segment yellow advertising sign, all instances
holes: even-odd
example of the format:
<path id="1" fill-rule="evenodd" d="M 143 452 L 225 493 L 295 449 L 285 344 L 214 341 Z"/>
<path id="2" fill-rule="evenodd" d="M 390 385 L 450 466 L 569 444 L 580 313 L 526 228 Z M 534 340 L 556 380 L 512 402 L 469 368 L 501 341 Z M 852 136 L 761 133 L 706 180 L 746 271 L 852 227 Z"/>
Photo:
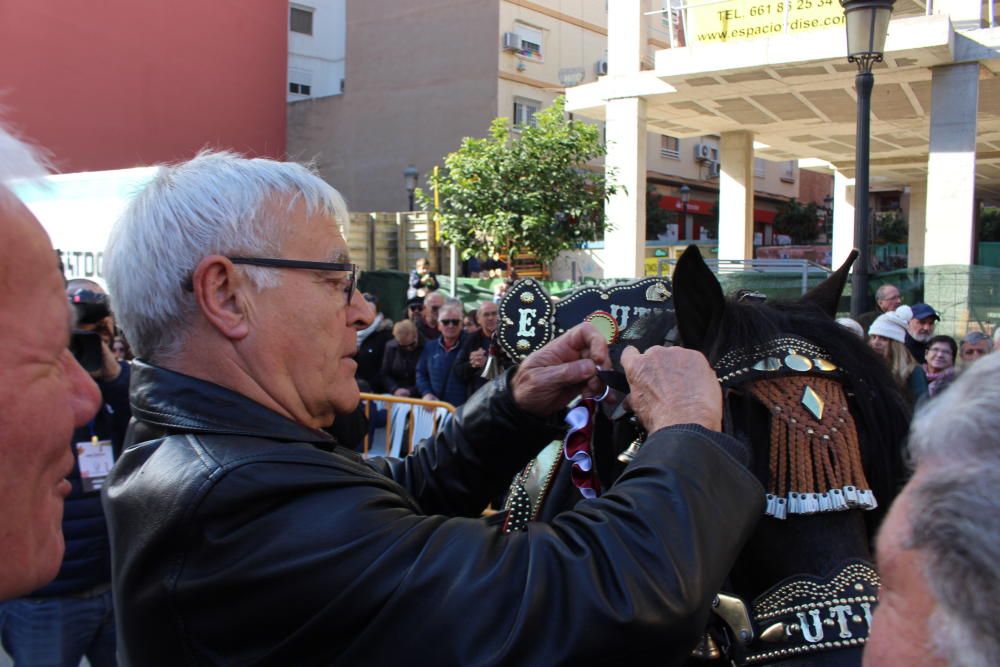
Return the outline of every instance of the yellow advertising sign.
<path id="1" fill-rule="evenodd" d="M 726 42 L 780 35 L 786 32 L 790 33 L 841 26 L 845 24 L 844 10 L 838 0 L 774 0 L 768 1 L 726 0 L 722 2 L 711 2 L 701 5 L 695 4 L 689 5 L 688 16 L 689 24 L 688 37 L 692 42 L 707 43 Z"/>

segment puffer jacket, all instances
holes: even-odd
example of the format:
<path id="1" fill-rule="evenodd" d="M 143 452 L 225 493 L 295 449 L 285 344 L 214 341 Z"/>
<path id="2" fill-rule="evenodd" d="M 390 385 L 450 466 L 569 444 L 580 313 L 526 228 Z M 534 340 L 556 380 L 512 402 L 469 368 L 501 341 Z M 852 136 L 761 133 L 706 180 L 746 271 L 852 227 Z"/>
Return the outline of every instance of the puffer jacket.
<path id="1" fill-rule="evenodd" d="M 113 551 L 113 585 L 122 665 L 459 665 L 670 664 L 683 658 L 703 628 L 713 596 L 763 509 L 763 490 L 739 458 L 740 446 L 698 427 L 676 427 L 653 433 L 618 482 L 599 499 L 587 500 L 547 524 L 530 524 L 526 531 L 503 535 L 495 523 L 478 518 L 481 509 L 542 446 L 561 435 L 560 427 L 517 410 L 508 390 L 509 372 L 480 390 L 437 435 L 405 460 L 365 459 L 334 444 L 325 433 L 301 426 L 225 388 L 136 361 L 132 372 L 133 444 L 123 453 L 104 492 Z"/>

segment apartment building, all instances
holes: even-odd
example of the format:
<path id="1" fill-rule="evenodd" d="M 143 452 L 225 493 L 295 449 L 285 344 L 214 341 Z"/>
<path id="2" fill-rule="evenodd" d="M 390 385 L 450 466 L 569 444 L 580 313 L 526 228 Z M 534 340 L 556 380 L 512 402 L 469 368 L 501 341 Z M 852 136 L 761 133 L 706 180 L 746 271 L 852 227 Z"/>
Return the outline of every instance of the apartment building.
<path id="1" fill-rule="evenodd" d="M 343 192 L 353 210 L 402 210 L 408 206 L 403 171 L 412 164 L 425 176 L 446 154 L 457 149 L 464 136 L 483 136 L 493 118 L 506 115 L 515 127 L 532 122 L 534 114 L 570 88 L 598 81 L 608 73 L 608 10 L 615 0 L 414 0 L 405 4 L 384 0 L 309 0 L 290 4 L 288 150 L 291 158 L 314 159 L 324 176 Z M 678 220 L 660 236 L 662 240 L 711 242 L 715 235 L 713 212 L 719 189 L 718 136 L 680 138 L 651 122 L 647 136 L 647 182 L 660 207 L 680 213 Z M 756 198 L 753 210 L 760 244 L 771 240 L 770 225 L 780 203 L 798 194 L 798 168 L 795 162 L 760 160 L 754 164 Z M 297 86 L 302 54 L 310 49 L 308 35 L 296 28 L 308 11 L 313 25 L 329 25 L 334 33 L 324 58 L 341 63 L 342 76 L 332 92 Z M 683 34 L 659 12 L 647 15 L 646 66 L 652 68 L 654 53 L 682 41 Z M 338 44 L 346 44 L 341 60 L 335 50 Z"/>

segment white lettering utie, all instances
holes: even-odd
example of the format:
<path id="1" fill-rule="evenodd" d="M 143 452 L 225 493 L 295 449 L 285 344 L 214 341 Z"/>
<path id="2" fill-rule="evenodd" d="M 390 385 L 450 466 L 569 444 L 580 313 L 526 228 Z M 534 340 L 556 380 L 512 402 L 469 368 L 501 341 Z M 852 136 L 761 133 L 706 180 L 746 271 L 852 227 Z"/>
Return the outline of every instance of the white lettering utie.
<path id="1" fill-rule="evenodd" d="M 800 622 L 800 626 L 802 630 L 804 639 L 810 643 L 817 643 L 823 640 L 824 634 L 819 610 L 814 609 L 807 611 L 811 619 L 811 624 L 805 613 L 801 612 L 797 612 L 797 616 Z"/>
<path id="2" fill-rule="evenodd" d="M 532 323 L 533 318 L 537 316 L 537 312 L 531 309 L 519 309 L 519 323 L 518 336 L 527 337 L 534 337 L 536 334 L 536 330 Z"/>

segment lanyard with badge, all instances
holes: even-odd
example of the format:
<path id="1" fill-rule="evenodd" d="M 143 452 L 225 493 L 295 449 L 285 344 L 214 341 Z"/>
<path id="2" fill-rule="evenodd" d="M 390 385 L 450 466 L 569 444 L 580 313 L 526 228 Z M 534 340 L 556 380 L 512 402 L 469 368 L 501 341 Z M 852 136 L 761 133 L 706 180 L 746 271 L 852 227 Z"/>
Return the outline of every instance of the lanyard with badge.
<path id="1" fill-rule="evenodd" d="M 103 487 L 105 480 L 114 464 L 114 455 L 111 439 L 101 439 L 94 433 L 94 421 L 90 420 L 89 427 L 91 435 L 90 440 L 77 442 L 75 445 L 83 492 L 87 493 L 98 491 Z M 109 410 L 111 406 L 106 406 Z"/>

